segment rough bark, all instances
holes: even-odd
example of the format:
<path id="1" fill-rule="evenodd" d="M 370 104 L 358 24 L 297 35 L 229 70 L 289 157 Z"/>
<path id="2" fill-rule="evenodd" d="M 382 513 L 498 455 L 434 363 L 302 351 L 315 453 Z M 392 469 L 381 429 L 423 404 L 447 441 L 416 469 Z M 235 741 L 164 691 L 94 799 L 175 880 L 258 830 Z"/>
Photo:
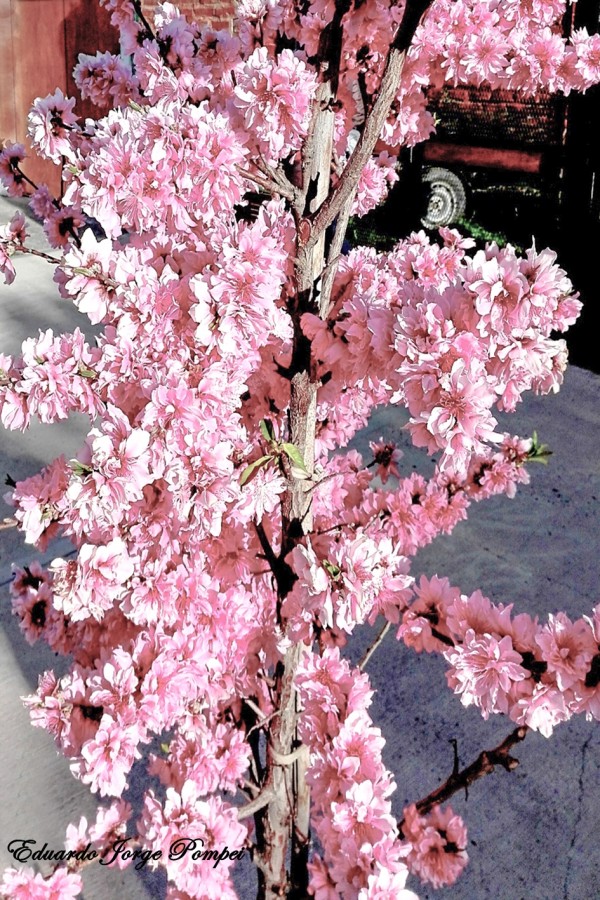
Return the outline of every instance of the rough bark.
<path id="1" fill-rule="evenodd" d="M 307 870 L 310 810 L 310 795 L 306 779 L 308 749 L 302 746 L 292 764 L 277 762 L 300 746 L 296 731 L 298 711 L 293 679 L 304 650 L 302 645 L 288 649 L 278 678 L 277 689 L 280 694 L 280 713 L 270 731 L 270 744 L 267 748 L 267 764 L 274 795 L 268 806 L 256 815 L 262 854 L 259 862 L 260 882 L 259 899 L 270 900 L 283 896 L 300 899 L 307 896 L 308 874 Z M 325 234 L 303 255 L 297 270 L 297 291 L 292 312 L 294 323 L 294 343 L 290 375 L 289 440 L 299 449 L 309 475 L 313 473 L 316 420 L 317 383 L 312 363 L 310 345 L 300 329 L 300 318 L 303 312 L 315 309 L 324 264 Z M 330 88 L 323 84 L 320 88 L 312 129 L 305 151 L 301 202 L 303 219 L 316 211 L 328 195 L 333 141 L 333 113 L 329 107 Z M 312 529 L 309 482 L 295 477 L 290 471 L 282 508 L 283 518 L 282 555 L 289 552 L 302 534 Z M 291 855 L 287 875 L 287 852 Z"/>

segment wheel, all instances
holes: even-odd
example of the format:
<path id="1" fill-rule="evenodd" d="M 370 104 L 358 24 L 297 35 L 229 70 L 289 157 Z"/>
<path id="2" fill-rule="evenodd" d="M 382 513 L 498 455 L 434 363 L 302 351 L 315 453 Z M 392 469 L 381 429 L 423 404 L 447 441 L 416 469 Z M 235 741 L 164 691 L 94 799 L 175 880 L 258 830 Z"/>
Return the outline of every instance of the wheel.
<path id="1" fill-rule="evenodd" d="M 466 204 L 466 192 L 462 181 L 455 173 L 445 168 L 435 167 L 426 170 L 423 176 L 423 183 L 429 186 L 426 211 L 421 221 L 424 227 L 430 229 L 435 229 L 456 223 L 465 214 Z"/>

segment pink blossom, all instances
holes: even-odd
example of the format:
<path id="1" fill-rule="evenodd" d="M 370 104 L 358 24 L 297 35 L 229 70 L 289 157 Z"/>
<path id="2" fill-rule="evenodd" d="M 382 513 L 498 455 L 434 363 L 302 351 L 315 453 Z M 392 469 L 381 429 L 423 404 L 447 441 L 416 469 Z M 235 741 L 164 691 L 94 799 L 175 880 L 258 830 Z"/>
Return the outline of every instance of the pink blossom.
<path id="1" fill-rule="evenodd" d="M 467 832 L 461 818 L 453 813 L 452 809 L 448 806 L 443 810 L 440 806 L 434 806 L 430 813 L 424 816 L 419 815 L 414 804 L 404 810 L 403 833 L 411 848 L 407 861 L 410 870 L 419 876 L 423 883 L 429 883 L 435 888 L 454 883 L 468 862 L 468 856 L 466 852 Z"/>
<path id="2" fill-rule="evenodd" d="M 446 578 L 441 579 L 435 576 L 430 579 L 422 575 L 418 584 L 413 588 L 417 599 L 404 614 L 402 622 L 397 634 L 398 639 L 402 639 L 407 646 L 412 647 L 418 652 L 425 650 L 429 652 L 442 649 L 443 644 L 439 637 L 433 634 L 433 629 L 441 635 L 447 636 L 448 627 L 446 623 L 448 612 L 459 593 L 456 588 L 452 588 Z"/>
<path id="3" fill-rule="evenodd" d="M 379 442 L 370 442 L 370 448 L 374 456 L 374 461 L 377 465 L 376 474 L 380 478 L 382 483 L 386 484 L 390 474 L 398 478 L 401 476 L 397 467 L 397 463 L 402 456 L 402 452 L 397 449 L 394 443 L 389 443 L 380 438 Z"/>
<path id="4" fill-rule="evenodd" d="M 79 54 L 78 63 L 73 72 L 73 78 L 79 89 L 84 100 L 88 98 L 99 107 L 105 107 L 112 103 L 116 106 L 125 105 L 129 100 L 139 97 L 137 78 L 133 74 L 130 67 L 122 58 L 108 53 L 97 52 L 95 56 L 84 54 Z"/>
<path id="5" fill-rule="evenodd" d="M 566 704 L 564 695 L 554 686 L 542 683 L 534 686 L 532 693 L 528 694 L 517 700 L 515 708 L 511 712 L 511 717 L 516 721 L 527 725 L 534 730 L 539 731 L 544 737 L 550 737 L 556 725 L 569 719 L 571 714 Z"/>
<path id="6" fill-rule="evenodd" d="M 257 49 L 236 73 L 236 86 L 234 90 L 234 106 L 240 112 L 245 127 L 254 132 L 261 148 L 269 160 L 274 162 L 298 149 L 307 129 L 311 101 L 316 87 L 315 75 L 289 50 L 285 50 L 274 60 L 270 59 L 267 49 L 263 47 Z"/>
<path id="7" fill-rule="evenodd" d="M 367 887 L 362 889 L 358 896 L 358 900 L 417 900 L 417 895 L 405 888 L 406 876 L 405 872 L 392 872 L 380 865 L 378 865 L 375 873 L 368 876 Z"/>
<path id="8" fill-rule="evenodd" d="M 483 717 L 487 719 L 491 712 L 508 712 L 509 694 L 514 685 L 526 679 L 529 673 L 521 666 L 522 658 L 520 654 L 514 651 L 511 638 L 507 635 L 498 640 L 490 635 L 478 635 L 471 629 L 467 629 L 462 645 L 446 651 L 444 655 L 452 667 L 447 673 L 448 684 L 456 693 L 461 695 L 461 703 L 465 706 L 475 704 L 481 708 Z"/>
<path id="9" fill-rule="evenodd" d="M 70 137 L 70 133 L 77 128 L 78 117 L 72 112 L 76 101 L 72 98 L 66 98 L 59 88 L 54 93 L 44 98 L 38 98 L 34 103 L 28 118 L 29 125 L 28 130 L 33 144 L 42 155 L 57 163 L 61 162 L 61 156 L 74 163 L 75 155 Z"/>
<path id="10" fill-rule="evenodd" d="M 26 196 L 28 188 L 24 175 L 20 169 L 20 163 L 27 155 L 23 144 L 8 142 L 0 151 L 0 180 L 6 189 L 9 196 L 13 197 Z"/>
<path id="11" fill-rule="evenodd" d="M 113 721 L 109 716 L 104 716 L 95 737 L 82 746 L 82 760 L 72 765 L 73 772 L 79 776 L 84 783 L 90 784 L 91 790 L 103 796 L 120 796 L 128 786 L 127 775 L 135 759 L 141 757 L 137 746 L 141 736 L 137 724 Z"/>
<path id="12" fill-rule="evenodd" d="M 548 667 L 548 672 L 554 674 L 559 690 L 564 691 L 573 686 L 576 681 L 583 681 L 587 674 L 591 661 L 597 650 L 597 643 L 587 623 L 583 619 L 573 623 L 563 612 L 556 615 L 550 615 L 548 625 L 544 626 L 536 637 L 536 642 L 542 652 L 542 656 Z"/>
<path id="13" fill-rule="evenodd" d="M 371 159 L 363 170 L 352 209 L 352 215 L 362 216 L 381 203 L 386 196 L 389 190 L 398 179 L 398 175 L 396 171 L 396 160 L 386 152 L 382 152 L 378 156 Z"/>
<path id="14" fill-rule="evenodd" d="M 63 867 L 59 867 L 48 879 L 28 867 L 19 869 L 6 868 L 0 887 L 3 896 L 9 900 L 75 900 L 80 894 L 83 889 L 82 877 L 76 872 L 69 872 Z"/>
<path id="15" fill-rule="evenodd" d="M 0 228 L 0 271 L 4 276 L 6 284 L 11 284 L 14 280 L 16 273 L 12 262 L 11 257 L 25 242 L 27 235 L 25 227 L 25 218 L 21 212 L 17 212 L 12 218 L 9 224 Z"/>

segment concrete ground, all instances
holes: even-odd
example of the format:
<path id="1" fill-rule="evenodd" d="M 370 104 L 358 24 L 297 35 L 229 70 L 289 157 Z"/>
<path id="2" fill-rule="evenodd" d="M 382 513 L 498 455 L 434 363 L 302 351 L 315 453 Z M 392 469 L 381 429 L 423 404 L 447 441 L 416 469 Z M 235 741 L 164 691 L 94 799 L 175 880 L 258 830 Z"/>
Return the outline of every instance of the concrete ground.
<path id="1" fill-rule="evenodd" d="M 599 552 L 598 377 L 572 366 L 560 394 L 544 398 L 528 397 L 513 417 L 507 417 L 506 429 L 528 436 L 535 429 L 554 454 L 548 467 L 532 467 L 532 482 L 512 501 L 499 497 L 474 507 L 468 522 L 460 524 L 451 537 L 442 537 L 418 556 L 413 572 L 445 575 L 466 593 L 478 588 L 493 599 L 542 616 L 560 609 L 577 618 L 598 603 Z M 468 799 L 455 795 L 451 805 L 464 817 L 469 833 L 469 867 L 455 886 L 436 895 L 459 900 L 590 900 L 600 897 L 600 850 L 597 837 L 600 821 L 600 727 L 579 718 L 559 727 L 550 740 L 534 733 L 515 751 L 522 764 L 514 773 L 496 772 L 472 787 Z M 33 728 L 19 698 L 35 689 L 38 672 L 59 664 L 50 651 L 26 645 L 11 614 L 8 590 L 13 562 L 22 564 L 36 557 L 14 529 L 0 530 L 0 714 L 3 725 L 0 741 L 0 867 L 12 863 L 6 845 L 14 838 L 33 838 L 56 849 L 61 848 L 67 823 L 92 814 L 96 806 L 88 792 L 70 776 L 67 762 L 57 755 L 49 735 Z M 406 651 L 391 631 L 367 667 L 377 691 L 372 715 L 387 739 L 385 758 L 397 781 L 396 810 L 430 792 L 453 769 L 451 739 L 457 739 L 461 765 L 470 763 L 482 749 L 494 747 L 513 728 L 498 715 L 486 723 L 475 709 L 464 709 L 445 686 L 443 660 Z M 50 326 L 58 332 L 85 326 L 85 319 L 56 295 L 51 280 L 52 269 L 38 259 L 17 258 L 17 281 L 10 288 L 0 285 L 0 351 L 15 353 L 24 338 Z M 0 431 L 0 479 L 8 472 L 15 480 L 32 474 L 62 451 L 74 456 L 85 435 L 85 420 L 75 417 L 60 426 L 34 426 L 25 434 Z M 85 871 L 85 900 L 140 900 L 164 896 L 162 879 L 92 866 Z M 360 448 L 381 434 L 396 439 L 405 451 L 404 470 L 423 467 L 423 457 L 408 445 L 398 410 L 381 409 L 356 442 Z M 240 866 L 236 876 L 241 900 L 253 898 L 253 874 Z M 373 637 L 367 628 L 354 639 L 349 653 L 357 659 Z M 0 224 L 10 218 L 16 204 L 0 196 Z M 434 891 L 411 885 L 422 898 L 434 897 Z M 44 562 L 61 553 L 60 544 L 42 556 Z M 1 504 L 0 519 L 12 511 Z"/>

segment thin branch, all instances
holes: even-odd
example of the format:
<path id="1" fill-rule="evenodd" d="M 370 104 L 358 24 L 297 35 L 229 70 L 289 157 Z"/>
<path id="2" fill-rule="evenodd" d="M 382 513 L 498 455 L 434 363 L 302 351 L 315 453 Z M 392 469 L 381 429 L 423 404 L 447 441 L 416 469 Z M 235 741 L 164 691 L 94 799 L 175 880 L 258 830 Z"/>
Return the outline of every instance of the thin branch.
<path id="1" fill-rule="evenodd" d="M 242 785 L 240 786 L 240 790 L 247 796 L 253 800 L 260 792 L 260 791 L 256 783 L 252 782 L 246 778 L 245 778 Z"/>
<path id="2" fill-rule="evenodd" d="M 358 666 L 361 671 L 363 671 L 371 657 L 381 644 L 391 627 L 391 623 L 387 621 L 376 638 L 368 648 Z"/>
<path id="3" fill-rule="evenodd" d="M 319 306 L 321 318 L 326 319 L 332 309 L 331 296 L 349 220 L 357 185 L 355 186 L 344 203 L 335 224 L 335 232 L 328 251 L 327 263 L 322 274 L 319 301 Z"/>
<path id="4" fill-rule="evenodd" d="M 283 189 L 282 196 L 286 196 L 290 193 L 295 200 L 299 189 L 294 184 L 286 175 L 281 168 L 273 168 L 262 156 L 254 161 L 254 165 L 276 185 Z"/>
<path id="5" fill-rule="evenodd" d="M 275 749 L 271 744 L 270 749 L 271 755 L 275 763 L 280 766 L 284 766 L 291 765 L 299 759 L 306 749 L 306 745 L 302 744 L 291 752 L 286 754 L 282 754 L 275 750 Z"/>
<path id="6" fill-rule="evenodd" d="M 258 717 L 258 718 L 262 720 L 266 718 L 263 714 L 258 705 L 254 703 L 254 701 L 249 698 L 244 698 L 244 702 Z"/>
<path id="7" fill-rule="evenodd" d="M 258 186 L 262 188 L 272 195 L 278 194 L 284 197 L 293 203 L 297 197 L 292 186 L 288 188 L 280 179 L 274 180 L 265 176 L 254 174 L 243 168 L 242 166 L 236 165 L 236 168 L 241 175 L 248 180 L 253 182 Z"/>
<path id="8" fill-rule="evenodd" d="M 270 784 L 267 788 L 266 786 L 257 797 L 248 803 L 238 809 L 238 820 L 241 820 L 250 816 L 254 815 L 269 804 L 274 796 L 274 791 Z"/>
<path id="9" fill-rule="evenodd" d="M 41 258 L 55 265 L 61 264 L 62 260 L 44 252 L 30 248 L 29 248 L 22 244 L 15 245 L 15 252 L 24 253 Z"/>
<path id="10" fill-rule="evenodd" d="M 155 34 L 144 14 L 140 0 L 132 0 L 132 4 L 134 8 L 135 12 L 144 28 L 146 32 L 146 36 L 150 39 L 158 42 Z"/>
<path id="11" fill-rule="evenodd" d="M 270 543 L 262 524 L 253 520 L 253 523 L 265 557 L 271 569 L 279 590 L 283 596 L 286 596 L 297 577 L 287 562 L 279 556 L 276 555 Z"/>
<path id="12" fill-rule="evenodd" d="M 518 727 L 512 732 L 495 748 L 482 751 L 474 762 L 461 771 L 454 771 L 446 781 L 424 798 L 416 803 L 417 811 L 421 814 L 426 814 L 435 806 L 447 801 L 452 795 L 461 790 L 467 791 L 468 787 L 480 778 L 493 772 L 496 766 L 501 766 L 508 772 L 512 771 L 519 765 L 519 761 L 508 753 L 513 747 L 524 739 L 530 729 L 526 724 Z M 401 833 L 404 820 L 399 823 L 399 829 Z"/>
<path id="13" fill-rule="evenodd" d="M 245 737 L 247 737 L 254 732 L 259 730 L 263 728 L 274 718 L 280 714 L 280 710 L 276 710 L 272 712 L 272 713 L 265 717 L 263 717 L 254 725 L 250 728 Z"/>
<path id="14" fill-rule="evenodd" d="M 455 642 L 448 636 L 444 634 L 435 628 L 431 627 L 432 636 L 438 640 L 442 643 L 452 647 L 456 646 Z"/>
<path id="15" fill-rule="evenodd" d="M 403 17 L 387 58 L 378 93 L 365 122 L 363 130 L 336 187 L 316 213 L 308 246 L 314 245 L 320 236 L 332 223 L 349 201 L 355 190 L 361 173 L 372 154 L 399 88 L 406 55 L 419 22 L 430 5 L 431 0 L 408 0 Z"/>
<path id="16" fill-rule="evenodd" d="M 4 518 L 0 524 L 0 531 L 17 527 L 18 523 L 16 519 L 12 518 Z"/>

